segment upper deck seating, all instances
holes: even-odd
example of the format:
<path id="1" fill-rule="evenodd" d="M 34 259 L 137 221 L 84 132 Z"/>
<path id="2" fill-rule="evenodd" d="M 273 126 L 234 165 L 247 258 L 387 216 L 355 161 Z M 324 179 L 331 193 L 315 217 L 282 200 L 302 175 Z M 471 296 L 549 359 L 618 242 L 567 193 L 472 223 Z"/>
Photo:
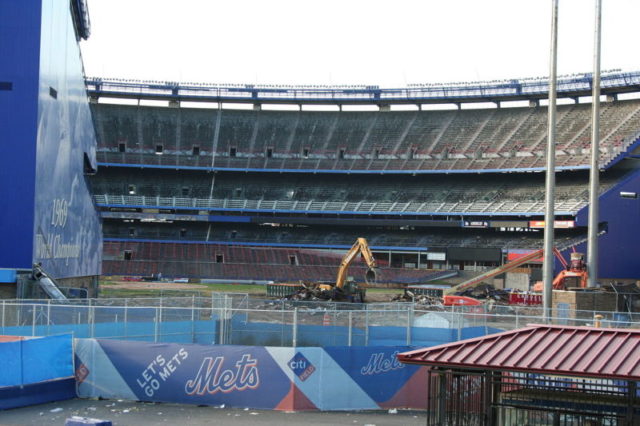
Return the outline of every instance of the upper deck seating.
<path id="1" fill-rule="evenodd" d="M 543 107 L 434 111 L 344 112 L 213 110 L 98 104 L 93 107 L 99 142 L 98 160 L 102 162 L 232 168 L 334 170 L 441 170 L 526 169 L 543 165 L 547 133 L 547 109 Z M 558 167 L 575 167 L 589 164 L 591 106 L 587 104 L 558 105 L 557 126 L 557 154 L 556 163 Z M 638 138 L 640 127 L 640 99 L 603 103 L 601 114 L 601 164 L 606 165 Z"/>

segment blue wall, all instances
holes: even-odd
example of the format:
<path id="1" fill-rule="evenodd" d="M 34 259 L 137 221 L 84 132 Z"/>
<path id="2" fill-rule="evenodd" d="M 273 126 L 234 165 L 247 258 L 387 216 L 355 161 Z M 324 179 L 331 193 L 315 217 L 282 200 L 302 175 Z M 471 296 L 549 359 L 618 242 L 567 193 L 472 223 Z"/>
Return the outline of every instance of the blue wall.
<path id="1" fill-rule="evenodd" d="M 36 146 L 40 36 L 40 18 L 41 10 L 39 1 L 0 1 L 0 82 L 12 85 L 11 90 L 0 90 L 0 197 L 2 205 L 0 212 L 0 267 L 27 268 L 31 266 L 32 254 L 32 239 L 34 215 Z"/>
<path id="2" fill-rule="evenodd" d="M 640 169 L 603 194 L 599 197 L 600 217 L 600 222 L 608 222 L 608 232 L 599 237 L 599 278 L 636 279 L 640 277 L 640 265 L 636 249 L 640 235 L 640 199 L 629 199 L 621 198 L 619 194 L 622 191 L 640 193 Z M 576 220 L 579 225 L 584 226 L 588 225 L 588 207 L 584 207 L 576 216 Z M 587 253 L 586 243 L 577 246 L 576 250 Z"/>
<path id="3" fill-rule="evenodd" d="M 0 196 L 5 207 L 0 212 L 0 267 L 15 268 L 29 268 L 33 262 L 42 262 L 44 269 L 56 278 L 100 275 L 102 240 L 101 224 L 90 195 L 84 173 L 85 153 L 89 164 L 96 165 L 95 154 L 96 139 L 84 84 L 82 61 L 68 1 L 52 0 L 25 0 L 21 1 L 3 1 L 0 5 L 0 49 L 1 58 L 0 81 L 13 82 L 13 91 L 0 91 L 0 126 L 2 130 L 0 148 Z"/>

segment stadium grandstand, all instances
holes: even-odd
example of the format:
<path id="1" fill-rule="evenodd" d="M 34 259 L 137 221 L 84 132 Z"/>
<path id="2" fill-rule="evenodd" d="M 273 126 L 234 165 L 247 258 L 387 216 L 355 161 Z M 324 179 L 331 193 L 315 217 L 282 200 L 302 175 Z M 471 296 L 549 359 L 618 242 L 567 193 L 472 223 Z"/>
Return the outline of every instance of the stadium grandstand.
<path id="1" fill-rule="evenodd" d="M 500 264 L 512 256 L 542 247 L 545 151 L 547 136 L 546 79 L 446 85 L 418 85 L 403 89 L 353 86 L 227 86 L 110 80 L 87 78 L 98 142 L 99 173 L 91 178 L 92 193 L 104 221 L 104 274 L 153 275 L 287 281 L 313 278 L 332 280 L 341 255 L 360 235 L 367 238 L 388 282 L 426 282 L 436 270 L 483 270 Z M 601 279 L 638 278 L 640 269 L 632 254 L 622 248 L 640 219 L 638 166 L 636 152 L 640 139 L 640 100 L 626 94 L 640 91 L 640 73 L 614 72 L 602 76 L 602 93 L 607 96 L 600 115 Z M 578 101 L 591 93 L 590 74 L 561 78 L 557 94 L 564 99 L 558 107 L 556 154 L 555 243 L 561 249 L 585 250 L 588 203 L 588 173 L 590 152 L 591 104 Z M 343 111 L 345 105 L 378 106 L 378 111 Z M 268 110 L 268 104 L 296 104 L 297 110 Z M 305 105 L 333 105 L 333 111 L 307 111 Z M 400 104 L 417 104 L 415 110 L 394 110 Z M 451 103 L 452 109 L 433 109 L 433 104 Z M 476 107 L 477 102 L 493 102 L 494 108 Z M 206 108 L 193 102 L 214 103 L 218 108 Z M 524 101 L 525 106 L 505 106 L 512 101 Z M 247 104 L 248 109 L 233 109 L 233 103 Z"/>

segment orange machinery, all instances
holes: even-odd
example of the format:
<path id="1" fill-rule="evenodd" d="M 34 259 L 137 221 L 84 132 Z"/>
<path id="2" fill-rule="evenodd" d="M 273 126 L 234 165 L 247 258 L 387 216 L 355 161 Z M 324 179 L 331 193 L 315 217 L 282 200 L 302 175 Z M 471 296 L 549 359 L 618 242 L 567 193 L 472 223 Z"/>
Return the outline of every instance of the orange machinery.
<path id="1" fill-rule="evenodd" d="M 553 288 L 558 290 L 570 287 L 587 287 L 587 269 L 583 259 L 583 254 L 575 252 L 571 254 L 571 262 L 568 263 L 557 248 L 553 248 L 554 254 L 561 263 L 565 269 L 556 276 L 553 282 Z M 484 273 L 476 277 L 445 290 L 445 295 L 450 295 L 475 286 L 486 280 L 507 272 L 519 267 L 529 262 L 539 258 L 544 255 L 544 250 L 540 249 Z M 534 286 L 533 291 L 542 291 L 542 283 L 538 283 Z"/>
<path id="2" fill-rule="evenodd" d="M 553 279 L 553 289 L 561 290 L 573 287 L 587 288 L 588 273 L 586 264 L 584 261 L 584 253 L 572 252 L 570 258 L 570 263 L 567 263 L 565 259 L 558 252 L 556 255 L 565 268 Z M 539 292 L 543 291 L 543 282 L 539 282 L 534 285 L 533 290 Z"/>

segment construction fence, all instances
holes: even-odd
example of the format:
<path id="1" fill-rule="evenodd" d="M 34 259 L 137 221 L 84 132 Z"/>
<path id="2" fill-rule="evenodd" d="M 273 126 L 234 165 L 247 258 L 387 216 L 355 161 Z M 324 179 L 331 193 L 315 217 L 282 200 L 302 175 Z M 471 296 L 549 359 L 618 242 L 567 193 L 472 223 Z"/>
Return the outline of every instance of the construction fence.
<path id="1" fill-rule="evenodd" d="M 0 300 L 0 335 L 42 336 L 71 333 L 77 338 L 94 338 L 176 343 L 224 344 L 291 347 L 302 346 L 430 346 L 523 327 L 529 324 L 543 322 L 543 309 L 539 307 L 490 305 L 486 306 L 422 306 L 412 303 L 376 303 L 364 304 L 325 302 L 276 301 L 250 298 L 245 294 L 226 294 L 209 297 L 137 298 L 71 300 L 67 302 L 48 300 Z M 640 314 L 554 309 L 551 313 L 552 324 L 577 326 L 594 325 L 595 315 L 601 315 L 600 326 L 622 328 L 640 328 Z"/>

